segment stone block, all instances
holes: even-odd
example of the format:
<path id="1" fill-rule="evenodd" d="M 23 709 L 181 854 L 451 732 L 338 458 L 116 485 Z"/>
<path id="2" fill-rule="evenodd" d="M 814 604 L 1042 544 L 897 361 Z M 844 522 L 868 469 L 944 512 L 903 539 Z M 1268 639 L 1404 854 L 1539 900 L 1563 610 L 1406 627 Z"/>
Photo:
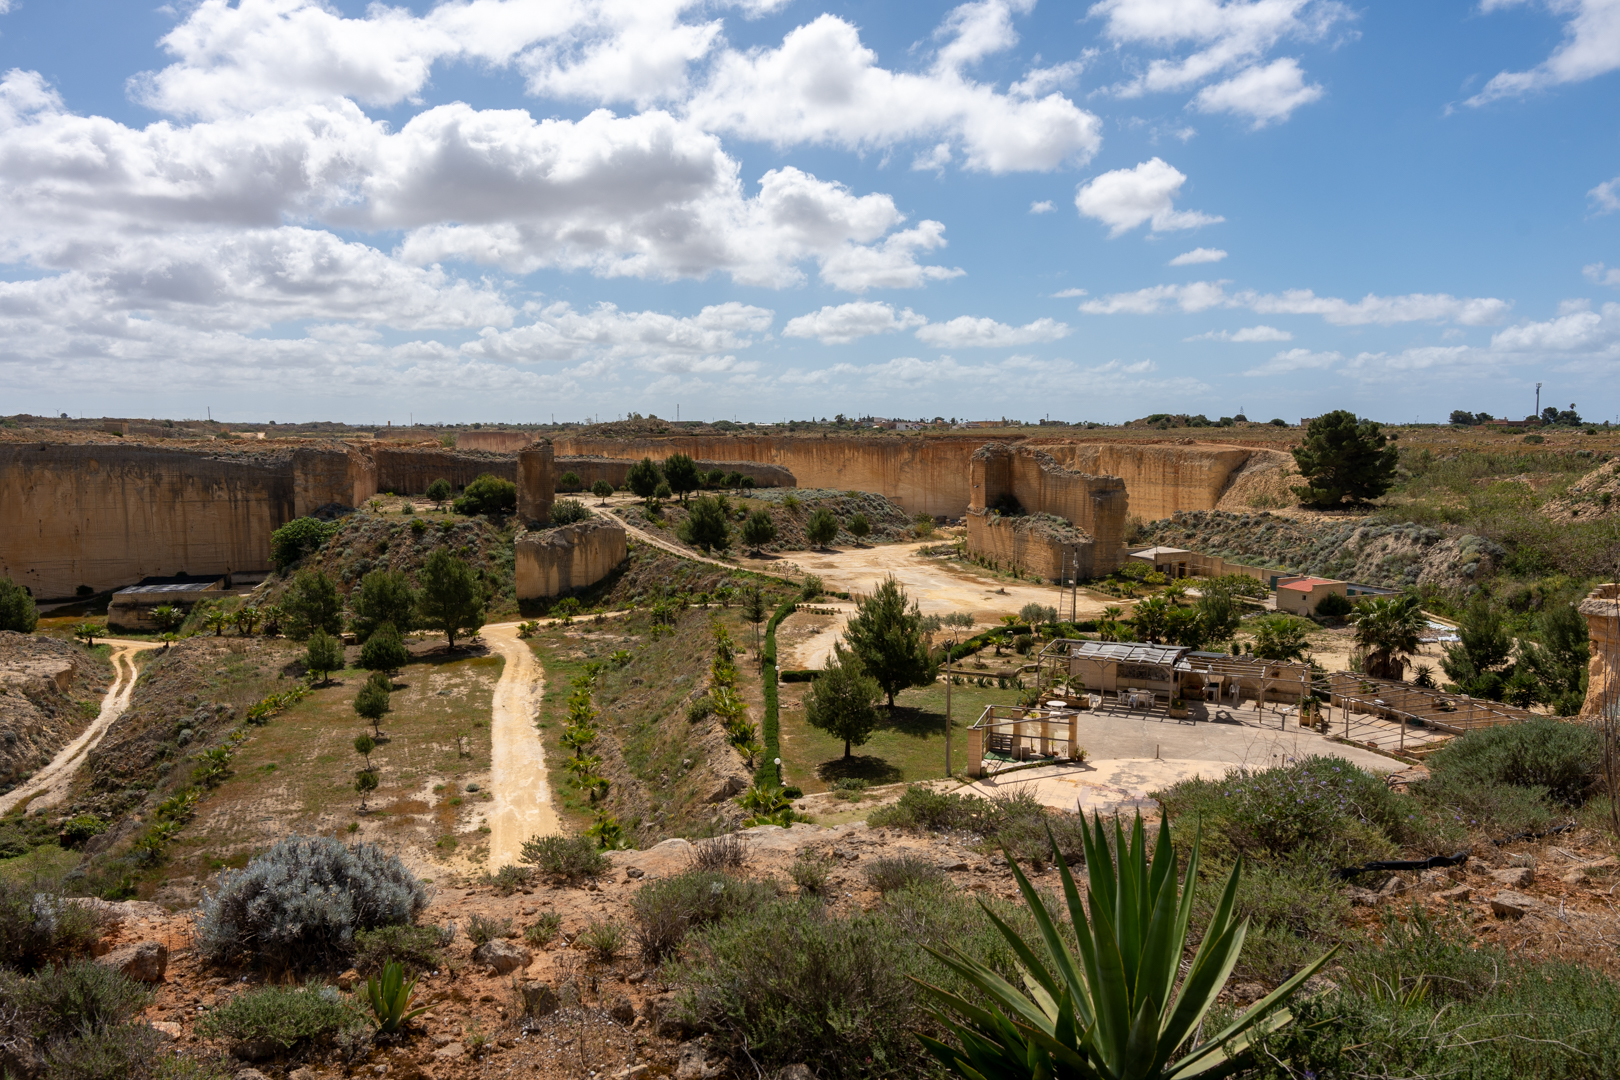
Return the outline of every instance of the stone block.
<path id="1" fill-rule="evenodd" d="M 135 981 L 150 983 L 161 982 L 164 978 L 168 957 L 168 948 L 160 942 L 147 941 L 121 947 L 97 958 L 97 962 L 117 970 Z"/>
<path id="2" fill-rule="evenodd" d="M 1512 891 L 1501 891 L 1491 898 L 1490 905 L 1494 914 L 1500 917 L 1517 919 L 1541 909 L 1542 905 L 1540 901 L 1524 894 Z"/>
<path id="3" fill-rule="evenodd" d="M 1514 889 L 1527 887 L 1533 884 L 1535 879 L 1535 871 L 1533 867 L 1516 867 L 1512 868 L 1490 871 L 1490 877 L 1496 883 Z"/>
<path id="4" fill-rule="evenodd" d="M 527 948 L 503 939 L 495 939 L 478 946 L 473 953 L 473 960 L 477 963 L 489 966 L 496 974 L 504 975 L 520 968 L 526 968 L 533 961 L 533 954 Z"/>

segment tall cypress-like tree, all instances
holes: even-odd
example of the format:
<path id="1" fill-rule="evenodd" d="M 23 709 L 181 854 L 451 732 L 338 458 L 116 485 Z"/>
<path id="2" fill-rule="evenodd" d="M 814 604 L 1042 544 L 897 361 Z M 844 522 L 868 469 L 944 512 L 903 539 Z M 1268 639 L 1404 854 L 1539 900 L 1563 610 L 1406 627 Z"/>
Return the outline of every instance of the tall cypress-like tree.
<path id="1" fill-rule="evenodd" d="M 907 687 L 925 685 L 933 680 L 935 667 L 923 637 L 920 611 L 893 576 L 888 576 L 871 596 L 861 601 L 858 612 L 846 625 L 844 637 L 863 668 L 876 682 L 887 697 L 888 708 L 892 711 L 896 694 Z"/>

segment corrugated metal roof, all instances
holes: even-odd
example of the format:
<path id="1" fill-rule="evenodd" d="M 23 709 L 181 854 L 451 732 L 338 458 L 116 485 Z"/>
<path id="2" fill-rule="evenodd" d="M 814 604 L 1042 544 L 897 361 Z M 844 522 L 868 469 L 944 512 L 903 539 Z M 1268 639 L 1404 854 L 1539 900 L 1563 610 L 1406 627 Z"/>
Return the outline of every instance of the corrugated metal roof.
<path id="1" fill-rule="evenodd" d="M 1164 646 L 1135 643 L 1087 641 L 1070 650 L 1071 657 L 1104 660 L 1113 662 L 1172 666 L 1178 658 L 1189 650 L 1183 646 Z"/>

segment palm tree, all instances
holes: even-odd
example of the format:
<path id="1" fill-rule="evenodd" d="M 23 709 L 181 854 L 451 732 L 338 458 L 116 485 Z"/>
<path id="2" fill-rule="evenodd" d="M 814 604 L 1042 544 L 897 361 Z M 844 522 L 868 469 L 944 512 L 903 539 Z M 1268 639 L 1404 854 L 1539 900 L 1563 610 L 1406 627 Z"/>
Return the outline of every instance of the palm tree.
<path id="1" fill-rule="evenodd" d="M 1124 610 L 1118 606 L 1106 606 L 1103 610 L 1103 615 L 1099 623 L 1099 637 L 1105 641 L 1114 641 L 1118 639 L 1118 625 Z"/>
<path id="2" fill-rule="evenodd" d="M 216 636 L 221 636 L 230 620 L 226 613 L 217 609 L 209 612 L 204 619 L 204 626 L 209 630 L 213 631 Z"/>
<path id="3" fill-rule="evenodd" d="M 1399 680 L 1403 678 L 1408 658 L 1420 648 L 1419 636 L 1427 624 L 1416 595 L 1402 598 L 1381 597 L 1359 603 L 1349 619 L 1355 626 L 1355 643 L 1365 654 L 1365 674 L 1372 678 Z"/>

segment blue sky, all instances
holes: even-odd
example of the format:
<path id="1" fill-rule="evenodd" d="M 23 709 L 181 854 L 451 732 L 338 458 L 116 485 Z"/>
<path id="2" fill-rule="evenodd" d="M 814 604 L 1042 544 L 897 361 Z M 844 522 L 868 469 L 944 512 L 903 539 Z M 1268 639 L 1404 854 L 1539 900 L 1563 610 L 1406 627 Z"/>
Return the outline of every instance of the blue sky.
<path id="1" fill-rule="evenodd" d="M 275 419 L 513 421 L 645 413 L 763 421 L 843 414 L 1121 420 L 1162 410 L 1295 418 L 1342 406 L 1384 419 L 1438 421 L 1456 407 L 1522 417 L 1543 381 L 1543 403 L 1576 403 L 1588 418 L 1620 420 L 1620 0 L 1528 0 L 1355 4 L 1302 0 L 1106 0 L 1088 4 L 987 0 L 962 5 L 652 0 L 367 5 L 283 0 L 136 5 L 74 0 L 0 0 L 0 388 L 11 412 Z"/>

